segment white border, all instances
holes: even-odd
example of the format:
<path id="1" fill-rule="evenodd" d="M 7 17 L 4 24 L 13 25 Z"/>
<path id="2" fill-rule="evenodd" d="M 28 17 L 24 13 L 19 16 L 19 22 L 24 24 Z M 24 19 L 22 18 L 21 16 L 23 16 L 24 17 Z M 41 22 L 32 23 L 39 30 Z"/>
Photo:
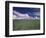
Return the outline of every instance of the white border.
<path id="1" fill-rule="evenodd" d="M 43 5 L 39 5 L 29 4 L 21 4 L 17 3 L 13 4 L 15 3 L 10 3 L 9 6 L 9 31 L 10 35 L 14 35 L 27 34 L 34 34 L 39 33 L 43 33 Z M 34 8 L 40 8 L 40 30 L 29 30 L 23 31 L 25 30 L 21 31 L 13 31 L 13 18 L 12 20 L 13 13 L 12 15 L 13 11 L 13 7 L 34 7 L 32 8 L 36 7 Z"/>

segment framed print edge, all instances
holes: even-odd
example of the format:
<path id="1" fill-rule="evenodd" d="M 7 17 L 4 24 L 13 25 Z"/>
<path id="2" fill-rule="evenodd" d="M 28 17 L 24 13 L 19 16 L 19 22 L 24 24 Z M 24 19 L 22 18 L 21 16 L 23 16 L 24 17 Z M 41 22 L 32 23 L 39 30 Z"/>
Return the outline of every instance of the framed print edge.
<path id="1" fill-rule="evenodd" d="M 35 35 L 44 35 L 45 33 L 45 3 L 41 3 L 29 2 L 23 2 L 11 1 L 5 1 L 5 35 L 6 37 L 10 37 L 21 36 L 27 36 L 32 35 L 30 36 Z M 43 33 L 31 34 L 26 34 L 14 35 L 10 35 L 9 30 L 9 4 L 12 3 L 17 3 L 28 4 L 34 4 L 39 5 L 43 5 Z"/>
<path id="2" fill-rule="evenodd" d="M 7 2 L 5 2 L 5 36 L 8 37 L 9 37 L 9 20 L 8 22 L 9 18 L 9 3 Z M 7 7 L 7 5 L 8 5 L 8 6 Z"/>

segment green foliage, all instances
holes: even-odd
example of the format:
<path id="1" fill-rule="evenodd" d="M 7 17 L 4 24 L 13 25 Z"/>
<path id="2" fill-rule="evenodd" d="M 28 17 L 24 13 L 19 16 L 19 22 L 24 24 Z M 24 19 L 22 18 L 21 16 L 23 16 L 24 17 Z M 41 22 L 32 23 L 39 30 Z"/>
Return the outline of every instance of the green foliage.
<path id="1" fill-rule="evenodd" d="M 40 29 L 40 20 L 13 20 L 13 30 L 36 30 Z"/>

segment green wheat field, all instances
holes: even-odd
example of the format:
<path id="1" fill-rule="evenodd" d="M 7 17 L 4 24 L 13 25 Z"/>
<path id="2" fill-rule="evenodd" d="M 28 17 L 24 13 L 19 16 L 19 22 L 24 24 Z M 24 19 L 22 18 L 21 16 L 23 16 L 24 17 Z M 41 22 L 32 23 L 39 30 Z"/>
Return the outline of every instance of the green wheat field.
<path id="1" fill-rule="evenodd" d="M 40 28 L 40 20 L 15 20 L 14 18 L 13 23 L 13 31 L 20 30 L 39 30 Z"/>

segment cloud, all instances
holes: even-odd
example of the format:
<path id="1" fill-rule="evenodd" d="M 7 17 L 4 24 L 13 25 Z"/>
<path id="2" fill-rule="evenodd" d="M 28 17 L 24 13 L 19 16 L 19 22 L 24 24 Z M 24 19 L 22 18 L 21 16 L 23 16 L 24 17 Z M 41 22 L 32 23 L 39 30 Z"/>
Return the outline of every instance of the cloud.
<path id="1" fill-rule="evenodd" d="M 13 11 L 14 14 L 17 18 L 17 16 L 20 17 L 29 17 L 29 15 L 27 14 L 22 14 L 16 11 Z"/>
<path id="2" fill-rule="evenodd" d="M 34 14 L 32 15 L 40 16 L 40 12 L 34 12 Z"/>
<path id="3" fill-rule="evenodd" d="M 27 14 L 23 14 L 19 12 L 15 11 L 13 11 L 13 19 L 39 19 L 39 17 L 37 17 L 38 14 L 39 16 L 39 13 L 34 13 L 34 15 L 36 15 L 35 17 L 31 16 L 30 16 Z"/>

